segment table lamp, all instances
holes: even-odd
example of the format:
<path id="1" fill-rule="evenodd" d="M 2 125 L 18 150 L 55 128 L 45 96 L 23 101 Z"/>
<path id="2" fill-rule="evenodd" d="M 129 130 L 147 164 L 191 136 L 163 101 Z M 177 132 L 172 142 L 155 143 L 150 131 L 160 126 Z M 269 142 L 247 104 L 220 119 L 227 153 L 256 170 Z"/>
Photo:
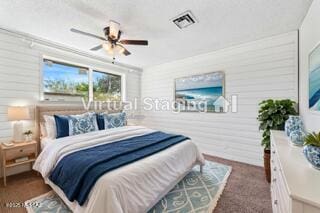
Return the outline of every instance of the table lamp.
<path id="1" fill-rule="evenodd" d="M 16 142 L 22 142 L 24 141 L 23 134 L 23 124 L 22 120 L 29 120 L 30 118 L 29 108 L 27 107 L 11 106 L 9 107 L 8 108 L 8 120 L 11 121 L 16 121 L 13 126 L 13 141 Z"/>

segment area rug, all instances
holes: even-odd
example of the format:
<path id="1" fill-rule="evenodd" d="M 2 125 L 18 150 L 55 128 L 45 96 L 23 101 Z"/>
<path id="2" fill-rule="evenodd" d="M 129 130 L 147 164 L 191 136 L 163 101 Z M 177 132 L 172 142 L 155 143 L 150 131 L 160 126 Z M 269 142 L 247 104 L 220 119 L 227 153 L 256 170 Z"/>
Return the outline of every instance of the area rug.
<path id="1" fill-rule="evenodd" d="M 172 213 L 176 212 L 193 213 L 203 213 L 212 212 L 216 205 L 220 196 L 222 193 L 228 178 L 231 172 L 232 168 L 229 166 L 213 162 L 207 161 L 206 162 L 203 168 L 203 173 L 201 174 L 199 170 L 199 166 L 195 166 L 190 173 L 183 178 L 172 190 L 149 211 L 149 213 Z M 49 213 L 70 213 L 72 212 L 56 194 L 52 191 L 32 199 L 25 202 L 28 213 L 40 213 L 44 212 Z"/>

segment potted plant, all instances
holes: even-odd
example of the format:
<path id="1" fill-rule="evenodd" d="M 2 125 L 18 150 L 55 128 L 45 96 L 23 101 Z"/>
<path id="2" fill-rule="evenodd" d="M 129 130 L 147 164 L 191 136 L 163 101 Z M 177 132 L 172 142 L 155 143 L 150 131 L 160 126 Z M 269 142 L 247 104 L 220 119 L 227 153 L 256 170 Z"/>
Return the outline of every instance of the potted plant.
<path id="1" fill-rule="evenodd" d="M 303 152 L 305 156 L 311 165 L 315 168 L 320 170 L 320 132 L 318 133 L 317 133 L 314 132 L 307 135 L 304 140 L 304 145 Z"/>
<path id="2" fill-rule="evenodd" d="M 270 99 L 262 101 L 259 105 L 260 107 L 259 111 L 258 120 L 260 122 L 259 129 L 263 131 L 262 140 L 261 144 L 264 148 L 264 166 L 267 180 L 270 184 L 271 179 L 270 160 L 270 130 L 284 130 L 285 121 L 289 118 L 289 115 L 296 115 L 297 113 L 295 109 L 295 102 L 291 100 L 287 99 L 281 100 L 275 100 Z"/>
<path id="3" fill-rule="evenodd" d="M 28 142 L 32 140 L 32 134 L 33 134 L 31 130 L 27 130 L 29 131 L 24 132 L 26 142 L 27 141 Z"/>

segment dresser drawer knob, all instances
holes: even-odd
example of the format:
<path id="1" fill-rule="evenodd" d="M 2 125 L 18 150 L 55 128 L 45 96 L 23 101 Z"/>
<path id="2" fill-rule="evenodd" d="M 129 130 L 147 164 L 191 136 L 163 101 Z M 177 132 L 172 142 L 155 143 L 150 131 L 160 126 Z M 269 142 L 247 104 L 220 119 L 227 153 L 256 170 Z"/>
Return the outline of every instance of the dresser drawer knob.
<path id="1" fill-rule="evenodd" d="M 276 153 L 274 149 L 272 152 L 272 154 L 275 154 Z"/>
<path id="2" fill-rule="evenodd" d="M 274 205 L 277 205 L 278 204 L 278 200 L 274 200 Z"/>
<path id="3" fill-rule="evenodd" d="M 278 168 L 274 167 L 273 171 L 277 171 L 277 169 Z"/>
<path id="4" fill-rule="evenodd" d="M 23 149 L 20 149 L 20 152 L 23 152 Z"/>
<path id="5" fill-rule="evenodd" d="M 276 182 L 276 178 L 273 178 L 273 182 Z"/>

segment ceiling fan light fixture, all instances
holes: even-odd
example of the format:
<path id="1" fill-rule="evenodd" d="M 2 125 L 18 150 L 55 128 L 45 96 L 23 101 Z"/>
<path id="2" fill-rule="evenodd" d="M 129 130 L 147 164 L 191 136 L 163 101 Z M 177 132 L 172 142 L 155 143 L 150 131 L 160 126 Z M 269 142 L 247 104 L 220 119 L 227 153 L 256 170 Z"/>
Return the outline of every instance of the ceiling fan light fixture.
<path id="1" fill-rule="evenodd" d="M 125 52 L 125 48 L 120 45 L 116 45 L 115 49 L 115 53 L 116 52 L 120 54 L 123 54 Z"/>
<path id="2" fill-rule="evenodd" d="M 112 44 L 109 42 L 104 43 L 102 44 L 103 48 L 107 51 L 110 51 L 112 48 Z"/>
<path id="3" fill-rule="evenodd" d="M 104 42 L 103 47 L 108 54 L 110 55 L 114 55 L 114 50 L 113 45 L 109 42 L 106 43 L 105 44 Z"/>
<path id="4" fill-rule="evenodd" d="M 103 44 L 103 48 L 105 49 L 108 54 L 113 55 L 120 54 L 124 54 L 125 50 L 125 48 L 123 46 L 119 45 L 115 45 L 109 42 Z"/>
<path id="5" fill-rule="evenodd" d="M 119 23 L 112 20 L 110 20 L 109 26 L 110 30 L 109 35 L 112 39 L 116 39 L 118 38 L 118 34 L 120 30 L 120 25 Z"/>

